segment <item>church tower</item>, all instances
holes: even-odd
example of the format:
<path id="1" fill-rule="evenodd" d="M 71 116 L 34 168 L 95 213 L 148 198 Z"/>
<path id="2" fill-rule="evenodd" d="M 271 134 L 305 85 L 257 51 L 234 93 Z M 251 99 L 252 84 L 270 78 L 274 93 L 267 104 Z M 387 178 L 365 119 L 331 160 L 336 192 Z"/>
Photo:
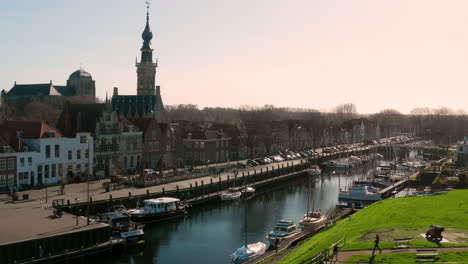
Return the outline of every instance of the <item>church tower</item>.
<path id="1" fill-rule="evenodd" d="M 151 41 L 153 37 L 149 24 L 149 6 L 147 6 L 147 13 L 146 24 L 143 34 L 142 32 L 143 45 L 141 49 L 141 61 L 136 63 L 137 71 L 137 95 L 156 95 L 155 79 L 157 63 L 157 58 L 154 63 L 152 55 L 153 50 L 151 46 Z"/>

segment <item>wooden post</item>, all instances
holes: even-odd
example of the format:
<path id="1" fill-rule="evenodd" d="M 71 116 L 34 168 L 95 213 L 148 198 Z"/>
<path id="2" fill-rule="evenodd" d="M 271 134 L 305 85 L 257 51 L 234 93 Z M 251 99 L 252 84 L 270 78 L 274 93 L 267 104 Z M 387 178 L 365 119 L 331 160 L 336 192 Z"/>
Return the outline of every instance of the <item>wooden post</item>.
<path id="1" fill-rule="evenodd" d="M 129 198 L 130 197 L 132 196 L 130 191 L 128 194 Z"/>
<path id="2" fill-rule="evenodd" d="M 229 188 L 230 184 L 230 178 L 228 174 L 227 176 L 227 188 Z"/>
<path id="3" fill-rule="evenodd" d="M 162 190 L 163 195 L 165 196 L 165 187 L 163 187 Z"/>
<path id="4" fill-rule="evenodd" d="M 110 196 L 109 200 L 112 201 L 113 200 L 112 195 L 113 194 L 108 195 Z"/>
<path id="5" fill-rule="evenodd" d="M 146 192 L 147 197 L 151 196 L 150 195 L 149 189 L 147 189 Z"/>

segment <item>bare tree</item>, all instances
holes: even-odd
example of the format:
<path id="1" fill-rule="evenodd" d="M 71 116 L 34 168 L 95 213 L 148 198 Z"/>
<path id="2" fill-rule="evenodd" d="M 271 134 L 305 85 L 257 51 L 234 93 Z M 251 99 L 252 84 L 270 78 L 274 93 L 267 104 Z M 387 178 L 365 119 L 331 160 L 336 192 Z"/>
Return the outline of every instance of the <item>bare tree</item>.
<path id="1" fill-rule="evenodd" d="M 342 122 L 353 119 L 358 117 L 357 108 L 353 103 L 344 103 L 346 104 L 341 104 L 335 107 L 334 106 L 333 112 L 336 113 L 337 116 L 340 122 Z"/>

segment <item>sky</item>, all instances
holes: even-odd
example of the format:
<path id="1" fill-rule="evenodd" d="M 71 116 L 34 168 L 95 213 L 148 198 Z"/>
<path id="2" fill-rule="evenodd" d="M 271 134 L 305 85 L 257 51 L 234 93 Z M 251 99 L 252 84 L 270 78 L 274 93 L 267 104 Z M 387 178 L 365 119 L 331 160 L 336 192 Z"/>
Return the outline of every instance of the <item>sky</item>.
<path id="1" fill-rule="evenodd" d="M 328 111 L 338 104 L 353 102 L 360 113 L 372 113 L 391 107 L 405 113 L 416 107 L 437 107 L 444 106 L 468 111 L 468 1 L 398 0 L 181 0 L 152 0 L 150 7 L 150 23 L 154 36 L 152 43 L 159 65 L 156 78 L 166 105 L 195 104 L 201 107 L 238 107 L 244 105 L 262 106 L 269 103 L 279 107 L 309 108 Z M 119 87 L 119 94 L 136 94 L 136 78 L 135 57 L 139 58 L 146 13 L 145 0 L 86 0 L 74 1 L 52 0 L 26 0 L 22 1 L 2 1 L 0 12 L 0 89 L 10 90 L 14 83 L 48 83 L 51 79 L 54 84 L 65 85 L 70 74 L 81 67 L 90 73 L 96 82 L 97 96 L 103 99 L 106 93 L 112 94 L 113 87 Z"/>

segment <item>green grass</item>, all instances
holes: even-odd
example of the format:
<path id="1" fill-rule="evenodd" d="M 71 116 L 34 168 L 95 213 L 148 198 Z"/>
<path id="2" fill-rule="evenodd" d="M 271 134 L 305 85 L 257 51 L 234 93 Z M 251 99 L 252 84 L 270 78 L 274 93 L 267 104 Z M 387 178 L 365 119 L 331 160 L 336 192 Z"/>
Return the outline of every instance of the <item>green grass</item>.
<path id="1" fill-rule="evenodd" d="M 381 248 L 393 248 L 393 239 L 410 237 L 414 240 L 410 243 L 412 247 L 437 247 L 437 244 L 425 240 L 420 234 L 425 232 L 431 224 L 436 224 L 447 228 L 443 235 L 450 235 L 455 240 L 451 243 L 442 243 L 442 247 L 461 246 L 468 246 L 468 239 L 464 234 L 468 234 L 468 190 L 453 190 L 446 194 L 434 196 L 397 198 L 389 199 L 375 203 L 365 209 L 358 212 L 352 216 L 352 220 L 348 219 L 343 219 L 302 243 L 296 250 L 286 255 L 279 263 L 296 263 L 313 256 L 327 248 L 342 237 L 346 237 L 346 245 L 342 250 L 372 249 L 376 232 L 381 236 Z M 457 235 L 457 231 L 463 235 Z"/>
<path id="2" fill-rule="evenodd" d="M 386 263 L 416 263 L 416 253 L 395 253 L 393 254 L 381 254 L 373 256 L 369 255 L 355 255 L 350 258 L 345 264 L 363 263 L 361 262 L 368 263 L 376 263 L 380 261 Z M 463 261 L 468 263 L 468 251 L 455 251 L 453 252 L 440 252 L 438 257 L 436 259 L 437 262 L 456 262 Z"/>

